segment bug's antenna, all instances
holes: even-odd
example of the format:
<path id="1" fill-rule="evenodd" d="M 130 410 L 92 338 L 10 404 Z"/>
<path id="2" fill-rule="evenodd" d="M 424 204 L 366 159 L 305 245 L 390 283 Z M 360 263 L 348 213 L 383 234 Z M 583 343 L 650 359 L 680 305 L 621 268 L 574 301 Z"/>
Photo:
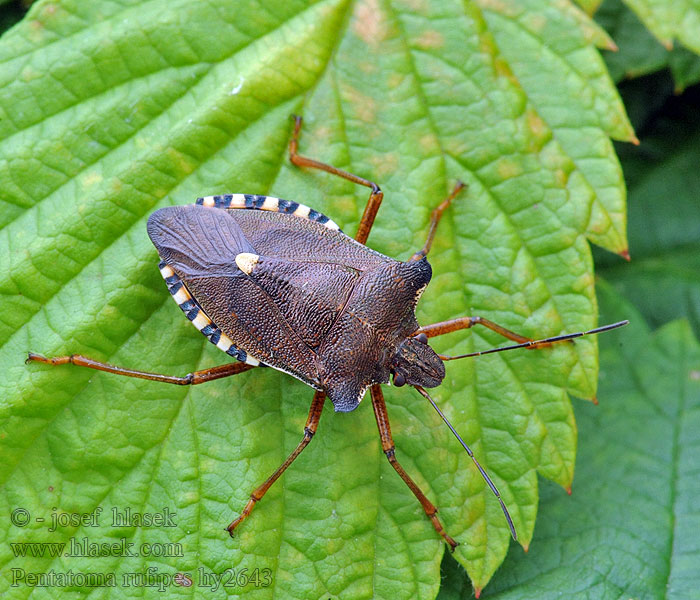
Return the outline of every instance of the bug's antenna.
<path id="1" fill-rule="evenodd" d="M 489 349 L 490 350 L 481 351 L 455 356 L 451 356 L 438 354 L 439 358 L 444 361 L 473 357 L 493 353 L 522 348 L 529 348 L 537 346 L 571 340 L 583 336 L 597 334 L 608 331 L 627 325 L 629 321 L 625 320 L 586 331 L 560 335 L 539 340 L 534 340 L 514 345 Z"/>
<path id="2" fill-rule="evenodd" d="M 489 476 L 476 459 L 472 451 L 469 447 L 463 440 L 441 410 L 422 386 L 414 385 L 415 389 L 428 400 L 466 451 L 471 458 L 484 479 L 499 502 L 508 524 L 513 539 L 517 541 L 517 534 L 512 519 L 498 490 Z"/>

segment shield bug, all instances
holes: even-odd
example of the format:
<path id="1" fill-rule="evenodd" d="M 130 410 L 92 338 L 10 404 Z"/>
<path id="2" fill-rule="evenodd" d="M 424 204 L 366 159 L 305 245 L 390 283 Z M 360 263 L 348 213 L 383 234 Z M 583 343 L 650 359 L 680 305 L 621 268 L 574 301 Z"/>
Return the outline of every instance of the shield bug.
<path id="1" fill-rule="evenodd" d="M 117 374 L 180 385 L 194 385 L 265 366 L 284 371 L 316 389 L 300 443 L 279 468 L 253 492 L 240 515 L 226 528 L 231 535 L 272 485 L 303 450 L 315 435 L 326 397 L 338 412 L 354 411 L 369 388 L 384 454 L 417 498 L 434 527 L 453 551 L 457 544 L 444 529 L 436 514 L 437 510 L 398 462 L 380 384 L 410 385 L 427 398 L 467 452 L 499 502 L 513 537 L 517 536 L 510 515 L 494 483 L 424 388 L 438 387 L 445 376 L 444 361 L 517 348 L 536 348 L 623 326 L 625 321 L 591 330 L 534 341 L 480 317 L 463 317 L 422 327 L 417 322 L 414 308 L 433 275 L 427 259 L 441 216 L 464 185 L 459 181 L 449 196 L 433 211 L 425 246 L 405 262 L 392 259 L 364 246 L 384 195 L 376 183 L 297 154 L 302 119 L 297 117 L 289 146 L 290 158 L 296 166 L 320 169 L 372 189 L 355 238 L 348 237 L 330 218 L 302 204 L 268 196 L 229 194 L 199 198 L 194 205 L 160 208 L 149 217 L 147 231 L 161 258 L 159 269 L 173 298 L 195 327 L 235 362 L 178 377 L 144 372 L 110 365 L 79 355 L 48 358 L 30 352 L 28 360 L 56 365 L 69 363 Z M 475 326 L 485 326 L 517 344 L 460 356 L 439 355 L 428 345 L 428 338 Z"/>

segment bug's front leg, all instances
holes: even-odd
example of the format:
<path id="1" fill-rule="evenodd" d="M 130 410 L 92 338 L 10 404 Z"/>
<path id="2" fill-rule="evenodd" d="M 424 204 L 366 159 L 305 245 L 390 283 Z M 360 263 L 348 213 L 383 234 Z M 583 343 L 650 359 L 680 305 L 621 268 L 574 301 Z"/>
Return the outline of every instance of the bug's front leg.
<path id="1" fill-rule="evenodd" d="M 437 516 L 437 509 L 428 499 L 419 487 L 405 471 L 396 458 L 395 453 L 395 447 L 391 433 L 386 407 L 381 387 L 376 384 L 371 386 L 370 391 L 374 411 L 380 435 L 383 450 L 391 465 L 415 495 L 437 532 L 449 546 L 452 553 L 459 544 L 451 537 L 447 533 Z"/>
<path id="2" fill-rule="evenodd" d="M 226 529 L 232 537 L 234 529 L 239 526 L 241 522 L 249 516 L 256 504 L 266 493 L 269 489 L 298 456 L 309 443 L 316 432 L 326 397 L 324 392 L 317 391 L 314 395 L 310 408 L 302 439 L 296 448 L 269 478 L 252 492 L 249 499 L 240 516 L 228 525 Z"/>
<path id="3" fill-rule="evenodd" d="M 522 344 L 535 341 L 530 338 L 519 334 L 497 324 L 485 318 L 478 316 L 470 316 L 468 317 L 461 317 L 421 327 L 416 333 L 416 335 L 424 334 L 429 338 L 438 336 L 479 325 L 483 326 L 495 332 L 508 339 Z M 536 349 L 551 346 L 553 342 L 549 341 L 544 341 L 540 343 L 534 343 L 527 349 Z"/>
<path id="4" fill-rule="evenodd" d="M 478 356 L 522 348 L 531 349 L 536 349 L 548 347 L 554 344 L 565 342 L 573 343 L 576 338 L 597 334 L 615 329 L 626 325 L 630 322 L 626 320 L 601 326 L 590 330 L 558 335 L 537 340 L 533 340 L 513 332 L 481 317 L 463 317 L 454 320 L 437 323 L 418 329 L 413 335 L 417 337 L 423 337 L 426 342 L 428 337 L 433 337 L 461 329 L 468 328 L 476 324 L 481 324 L 518 343 L 514 345 L 501 347 L 454 356 L 438 354 L 439 358 L 445 361 Z"/>
<path id="5" fill-rule="evenodd" d="M 48 358 L 38 354 L 30 352 L 25 362 L 38 362 L 51 365 L 73 364 L 77 366 L 89 368 L 119 375 L 178 385 L 195 385 L 241 373 L 255 367 L 242 362 L 231 363 L 193 372 L 183 376 L 173 376 L 130 369 L 113 365 L 95 360 L 78 354 Z"/>
<path id="6" fill-rule="evenodd" d="M 480 316 L 468 316 L 453 319 L 421 327 L 415 334 L 424 334 L 429 338 L 438 336 L 464 329 L 468 329 L 476 325 L 481 325 L 499 334 L 508 339 L 521 343 L 532 341 L 530 338 L 518 334 Z"/>
<path id="7" fill-rule="evenodd" d="M 297 166 L 303 167 L 316 168 L 341 177 L 357 184 L 371 188 L 371 192 L 355 237 L 356 241 L 365 244 L 368 237 L 383 198 L 383 193 L 377 184 L 373 182 L 333 166 L 298 154 L 298 141 L 302 124 L 302 117 L 293 114 L 295 122 L 294 130 L 289 143 L 289 151 L 290 161 Z"/>

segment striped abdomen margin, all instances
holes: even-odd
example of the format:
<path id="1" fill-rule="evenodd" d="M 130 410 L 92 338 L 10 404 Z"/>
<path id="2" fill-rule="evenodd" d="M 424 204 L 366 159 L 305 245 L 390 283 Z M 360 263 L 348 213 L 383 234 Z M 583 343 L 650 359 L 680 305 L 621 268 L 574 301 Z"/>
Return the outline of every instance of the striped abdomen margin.
<path id="1" fill-rule="evenodd" d="M 225 209 L 247 209 L 264 210 L 294 215 L 321 224 L 327 228 L 336 231 L 342 231 L 338 225 L 327 216 L 305 205 L 296 202 L 269 196 L 265 196 L 245 194 L 225 194 L 198 198 L 195 204 Z"/>
<path id="2" fill-rule="evenodd" d="M 227 354 L 240 361 L 253 366 L 266 366 L 245 351 L 236 347 L 230 338 L 218 328 L 206 314 L 189 292 L 184 284 L 174 270 L 163 261 L 160 261 L 159 268 L 161 273 L 173 298 L 181 309 L 196 328 L 212 343 Z"/>

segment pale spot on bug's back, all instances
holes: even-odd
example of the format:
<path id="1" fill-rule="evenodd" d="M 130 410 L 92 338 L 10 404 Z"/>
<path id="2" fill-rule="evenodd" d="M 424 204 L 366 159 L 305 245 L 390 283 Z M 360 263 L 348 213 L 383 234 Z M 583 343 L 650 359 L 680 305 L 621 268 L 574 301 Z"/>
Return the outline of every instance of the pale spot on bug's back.
<path id="1" fill-rule="evenodd" d="M 240 253 L 235 256 L 235 261 L 239 269 L 243 272 L 249 275 L 253 270 L 259 259 L 258 255 L 250 253 Z"/>

